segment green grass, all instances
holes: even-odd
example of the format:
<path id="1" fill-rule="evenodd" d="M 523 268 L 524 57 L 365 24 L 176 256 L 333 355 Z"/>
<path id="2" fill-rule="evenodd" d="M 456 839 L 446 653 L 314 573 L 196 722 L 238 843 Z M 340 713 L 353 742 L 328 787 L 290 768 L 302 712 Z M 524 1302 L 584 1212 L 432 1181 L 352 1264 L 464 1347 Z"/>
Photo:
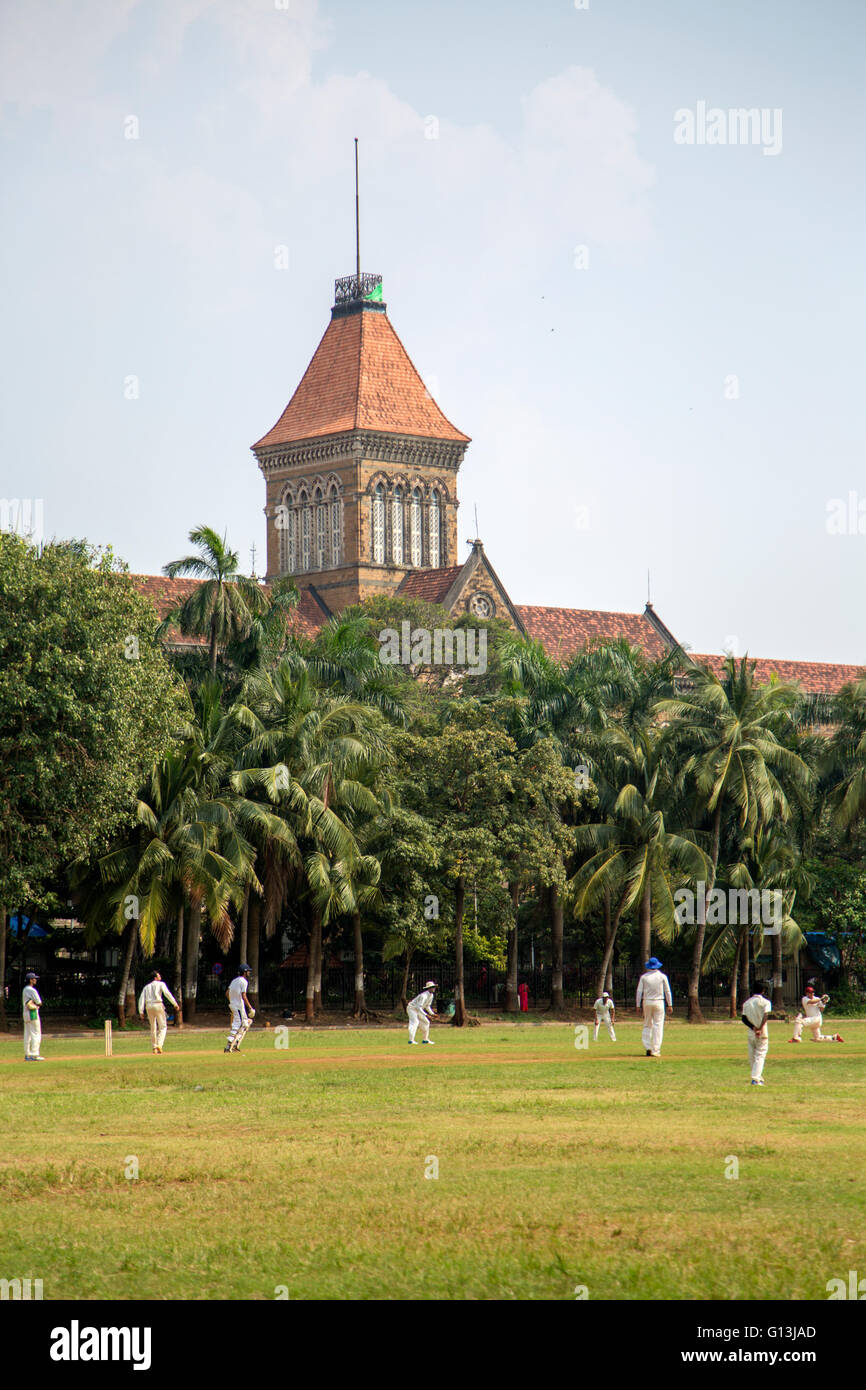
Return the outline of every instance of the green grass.
<path id="1" fill-rule="evenodd" d="M 20 1038 L 0 1039 L 0 1277 L 43 1278 L 45 1298 L 271 1299 L 282 1284 L 292 1299 L 574 1299 L 576 1285 L 585 1285 L 590 1299 L 826 1299 L 826 1281 L 866 1267 L 865 1020 L 841 1024 L 846 1045 L 787 1045 L 787 1025 L 773 1023 L 764 1089 L 749 1087 L 745 1030 L 738 1021 L 695 1028 L 668 1022 L 661 1061 L 642 1056 L 638 1023 L 619 1021 L 616 1046 L 605 1037 L 578 1051 L 570 1026 L 488 1025 L 478 1030 L 433 1029 L 436 1048 L 407 1048 L 403 1030 L 291 1031 L 288 1050 L 276 1050 L 273 1031 L 251 1031 L 239 1056 L 224 1056 L 222 1035 L 169 1032 L 166 1055 L 151 1057 L 146 1035 L 115 1036 L 115 1057 L 105 1059 L 101 1040 L 45 1039 L 45 1064 L 24 1065 Z M 430 1155 L 438 1158 L 439 1178 L 424 1178 Z M 138 1158 L 139 1179 L 124 1176 L 131 1155 Z M 726 1178 L 730 1155 L 739 1162 L 739 1178 Z"/>

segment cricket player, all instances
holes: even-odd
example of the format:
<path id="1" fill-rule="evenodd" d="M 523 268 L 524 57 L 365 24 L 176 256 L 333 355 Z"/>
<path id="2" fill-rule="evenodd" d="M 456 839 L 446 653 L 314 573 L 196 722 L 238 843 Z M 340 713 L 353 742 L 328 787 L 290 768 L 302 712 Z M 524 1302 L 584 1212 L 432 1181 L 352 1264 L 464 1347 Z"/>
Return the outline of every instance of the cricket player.
<path id="1" fill-rule="evenodd" d="M 22 993 L 22 1002 L 24 1026 L 24 1061 L 41 1061 L 45 1060 L 41 1055 L 41 1024 L 39 1012 L 42 1002 L 41 998 L 35 987 L 38 976 L 30 971 L 25 977 L 25 987 Z"/>
<path id="2" fill-rule="evenodd" d="M 248 1000 L 247 992 L 251 967 L 247 964 L 241 964 L 238 975 L 232 981 L 226 993 L 231 1013 L 231 1028 L 224 1051 L 228 1053 L 238 1051 L 242 1040 L 251 1025 L 255 1012 Z"/>
<path id="3" fill-rule="evenodd" d="M 654 955 L 645 963 L 645 972 L 639 979 L 636 995 L 637 1012 L 643 1014 L 644 1024 L 642 1032 L 642 1042 L 647 1056 L 660 1057 L 664 1026 L 665 1008 L 672 1014 L 672 997 L 668 977 L 662 973 L 662 964 Z"/>
<path id="4" fill-rule="evenodd" d="M 143 1021 L 146 1015 L 150 1023 L 152 1050 L 153 1054 L 162 1054 L 167 1031 L 167 1021 L 163 1000 L 167 999 L 177 1011 L 180 1007 L 163 981 L 160 972 L 154 971 L 150 981 L 140 993 L 138 1001 L 138 1011 Z"/>
<path id="5" fill-rule="evenodd" d="M 825 995 L 818 997 L 810 984 L 801 1000 L 801 1010 L 794 1022 L 794 1035 L 789 1041 L 793 1043 L 801 1042 L 804 1027 L 810 1031 L 813 1042 L 824 1041 L 843 1043 L 844 1039 L 839 1034 L 825 1035 L 821 1030 L 824 1009 L 829 1002 L 829 996 Z"/>
<path id="6" fill-rule="evenodd" d="M 438 1016 L 433 1008 L 435 992 L 437 988 L 436 982 L 427 981 L 423 991 L 409 1002 L 407 1006 L 408 1020 L 409 1045 L 417 1045 L 415 1035 L 420 1024 L 422 1034 L 422 1043 L 434 1045 L 429 1036 L 430 1020 Z"/>
<path id="7" fill-rule="evenodd" d="M 746 1000 L 742 1007 L 742 1020 L 749 1030 L 748 1039 L 748 1047 L 751 1071 L 751 1086 L 761 1086 L 765 1084 L 762 1077 L 764 1065 L 768 1051 L 769 1040 L 767 1019 L 772 1010 L 772 1002 L 762 992 L 765 987 L 769 991 L 770 985 L 756 985 L 756 993 Z"/>
<path id="8" fill-rule="evenodd" d="M 595 1012 L 594 1041 L 597 1041 L 600 1027 L 602 1023 L 606 1024 L 611 1041 L 616 1042 L 616 1037 L 614 1027 L 615 1005 L 608 991 L 604 991 L 601 997 L 596 1000 L 593 1007 Z"/>

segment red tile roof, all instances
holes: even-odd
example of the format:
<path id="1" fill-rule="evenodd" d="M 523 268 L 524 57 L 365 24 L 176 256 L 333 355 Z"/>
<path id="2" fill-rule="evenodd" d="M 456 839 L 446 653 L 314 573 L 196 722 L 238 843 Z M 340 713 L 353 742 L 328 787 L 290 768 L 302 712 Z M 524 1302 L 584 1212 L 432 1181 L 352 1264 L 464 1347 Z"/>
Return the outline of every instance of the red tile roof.
<path id="1" fill-rule="evenodd" d="M 396 592 L 402 597 L 414 598 L 433 603 L 442 603 L 448 591 L 464 567 L 462 565 L 443 568 L 411 571 L 405 575 Z"/>
<path id="2" fill-rule="evenodd" d="M 858 679 L 863 673 L 863 668 L 849 665 L 755 658 L 755 676 L 759 683 L 767 683 L 773 673 L 783 682 L 798 682 L 809 694 L 835 694 L 847 683 Z M 689 653 L 692 660 L 710 667 L 717 675 L 721 675 L 724 667 L 725 656 Z"/>
<path id="3" fill-rule="evenodd" d="M 169 578 L 164 576 L 130 575 L 138 591 L 150 598 L 161 621 L 175 607 L 184 601 L 202 581 L 194 578 Z M 291 615 L 290 626 L 295 635 L 313 638 L 329 616 L 309 590 L 303 589 L 298 606 Z M 206 645 L 204 639 L 183 636 L 176 630 L 172 630 L 168 639 L 172 645 L 193 647 Z M 264 592 L 267 593 L 267 586 L 263 586 Z"/>
<path id="4" fill-rule="evenodd" d="M 468 443 L 468 437 L 450 423 L 427 392 L 425 386 L 385 313 L 370 306 L 358 306 L 354 312 L 332 318 L 294 395 L 274 427 L 254 445 L 254 449 L 358 429 L 375 430 Z"/>
<path id="5" fill-rule="evenodd" d="M 645 616 L 641 614 L 517 605 L 515 608 L 531 639 L 542 642 L 549 655 L 558 661 L 567 661 L 589 643 L 624 638 L 632 645 L 638 646 L 650 659 L 658 659 L 665 655 L 668 648 Z"/>

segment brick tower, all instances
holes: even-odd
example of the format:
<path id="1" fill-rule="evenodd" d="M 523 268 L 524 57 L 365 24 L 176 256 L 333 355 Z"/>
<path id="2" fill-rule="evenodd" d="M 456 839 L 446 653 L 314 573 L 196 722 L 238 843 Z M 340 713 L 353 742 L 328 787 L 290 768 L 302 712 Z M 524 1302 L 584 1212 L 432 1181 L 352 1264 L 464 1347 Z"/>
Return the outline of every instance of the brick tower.
<path id="1" fill-rule="evenodd" d="M 379 276 L 357 274 L 336 281 L 331 320 L 294 395 L 273 428 L 251 447 L 266 481 L 267 577 L 291 575 L 300 589 L 313 588 L 333 613 L 370 595 L 393 592 L 408 573 L 457 565 L 457 473 L 470 439 L 449 422 L 432 399 L 387 316 Z"/>

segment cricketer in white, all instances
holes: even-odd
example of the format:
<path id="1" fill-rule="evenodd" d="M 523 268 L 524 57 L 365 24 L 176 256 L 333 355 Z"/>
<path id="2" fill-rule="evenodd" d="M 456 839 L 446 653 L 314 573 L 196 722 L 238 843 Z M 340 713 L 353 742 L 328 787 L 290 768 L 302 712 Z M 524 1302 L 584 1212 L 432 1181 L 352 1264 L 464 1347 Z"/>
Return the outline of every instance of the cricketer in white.
<path id="1" fill-rule="evenodd" d="M 154 972 L 151 980 L 141 991 L 138 1001 L 138 1012 L 143 1019 L 146 1013 L 150 1023 L 152 1048 L 154 1054 L 162 1054 L 167 1032 L 167 1023 L 163 999 L 167 999 L 175 1009 L 179 1010 L 179 1005 L 163 981 L 159 972 Z"/>
<path id="2" fill-rule="evenodd" d="M 759 987 L 756 993 L 746 1000 L 742 1007 L 742 1014 L 747 1023 L 751 1025 L 748 1035 L 748 1046 L 751 1069 L 751 1085 L 764 1085 L 762 1077 L 764 1065 L 768 1051 L 769 1041 L 767 1019 L 772 1010 L 772 1003 L 761 992 Z"/>
<path id="3" fill-rule="evenodd" d="M 668 977 L 662 973 L 661 963 L 655 956 L 646 961 L 645 972 L 639 979 L 636 994 L 636 1005 L 638 1012 L 643 1012 L 644 1026 L 642 1032 L 642 1042 L 647 1056 L 659 1057 L 663 1038 L 665 1007 L 672 1012 L 672 997 Z"/>
<path id="4" fill-rule="evenodd" d="M 407 1004 L 409 1044 L 416 1045 L 415 1036 L 420 1024 L 423 1043 L 434 1045 L 429 1038 L 430 1024 L 430 1019 L 436 1017 L 433 1007 L 435 991 L 437 987 L 436 983 L 428 980 L 423 991 Z"/>

